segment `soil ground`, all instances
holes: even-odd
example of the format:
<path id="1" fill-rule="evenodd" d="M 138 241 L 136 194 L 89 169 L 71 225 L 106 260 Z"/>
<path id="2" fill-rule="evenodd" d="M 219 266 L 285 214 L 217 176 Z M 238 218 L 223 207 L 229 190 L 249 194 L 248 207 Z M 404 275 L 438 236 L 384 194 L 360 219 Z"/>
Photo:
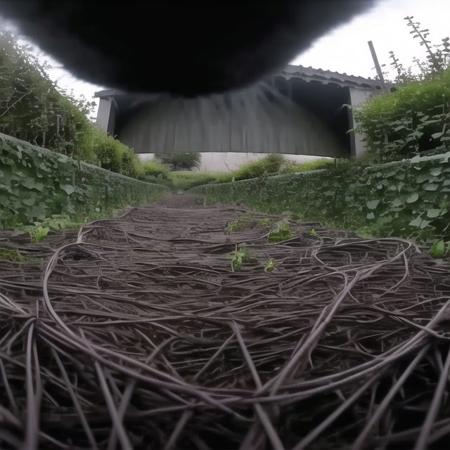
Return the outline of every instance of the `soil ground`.
<path id="1" fill-rule="evenodd" d="M 442 448 L 450 432 L 448 381 L 450 363 L 449 334 L 450 271 L 448 265 L 436 263 L 408 241 L 397 239 L 363 239 L 344 231 L 326 229 L 315 223 L 302 223 L 288 215 L 274 216 L 255 212 L 239 206 L 204 205 L 201 198 L 177 194 L 146 208 L 133 208 L 116 218 L 92 222 L 78 230 L 52 234 L 43 242 L 34 245 L 24 233 L 1 232 L 0 247 L 9 258 L 0 259 L 0 448 L 116 448 L 169 449 L 396 448 Z"/>

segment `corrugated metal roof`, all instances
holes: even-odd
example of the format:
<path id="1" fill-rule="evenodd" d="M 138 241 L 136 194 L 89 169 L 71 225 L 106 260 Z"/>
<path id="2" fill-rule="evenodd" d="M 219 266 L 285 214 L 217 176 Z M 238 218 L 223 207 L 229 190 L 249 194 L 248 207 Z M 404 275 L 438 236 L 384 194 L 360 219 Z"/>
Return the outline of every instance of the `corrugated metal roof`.
<path id="1" fill-rule="evenodd" d="M 317 69 L 310 67 L 306 67 L 299 65 L 288 65 L 282 70 L 280 72 L 278 76 L 282 76 L 286 79 L 297 78 L 307 82 L 317 82 L 323 84 L 333 84 L 345 87 L 356 87 L 368 89 L 381 89 L 381 81 L 368 78 L 330 71 L 321 69 Z"/>

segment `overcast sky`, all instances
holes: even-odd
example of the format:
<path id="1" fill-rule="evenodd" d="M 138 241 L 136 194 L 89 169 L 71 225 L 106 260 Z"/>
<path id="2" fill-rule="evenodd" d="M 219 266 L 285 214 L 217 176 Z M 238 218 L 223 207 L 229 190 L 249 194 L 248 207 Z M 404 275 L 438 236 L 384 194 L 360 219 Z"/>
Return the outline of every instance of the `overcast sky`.
<path id="1" fill-rule="evenodd" d="M 410 29 L 402 18 L 411 15 L 425 27 L 430 30 L 430 37 L 433 43 L 440 43 L 441 39 L 450 35 L 450 0 L 382 0 L 377 6 L 367 13 L 357 17 L 347 24 L 333 31 L 319 40 L 307 51 L 295 59 L 293 63 L 368 77 L 375 77 L 375 72 L 367 42 L 372 40 L 381 63 L 389 66 L 389 51 L 393 50 L 406 69 L 412 64 L 413 56 L 423 56 L 423 49 L 409 33 Z"/>
<path id="2" fill-rule="evenodd" d="M 423 50 L 409 33 L 409 29 L 403 19 L 407 15 L 413 15 L 425 28 L 429 28 L 431 33 L 430 39 L 435 43 L 439 43 L 442 38 L 450 35 L 450 0 L 381 0 L 379 4 L 370 11 L 356 18 L 320 39 L 308 50 L 296 58 L 292 63 L 373 78 L 375 74 L 367 43 L 368 39 L 373 41 L 381 63 L 389 65 L 388 53 L 392 49 L 400 59 L 405 67 L 412 65 L 412 57 L 423 55 Z M 54 68 L 50 71 L 50 75 L 63 88 L 74 91 L 75 95 L 83 95 L 89 99 L 93 96 L 94 92 L 102 87 L 79 81 L 52 61 Z M 41 59 L 49 59 L 45 55 L 41 53 Z"/>

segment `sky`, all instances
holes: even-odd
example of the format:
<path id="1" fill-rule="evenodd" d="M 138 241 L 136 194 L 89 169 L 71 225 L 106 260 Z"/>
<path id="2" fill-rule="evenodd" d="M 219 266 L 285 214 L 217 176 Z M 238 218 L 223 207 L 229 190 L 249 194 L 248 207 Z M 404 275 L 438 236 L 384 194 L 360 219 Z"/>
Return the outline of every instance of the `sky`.
<path id="1" fill-rule="evenodd" d="M 424 28 L 429 28 L 432 43 L 440 43 L 441 39 L 450 35 L 450 0 L 382 0 L 373 9 L 362 15 L 358 16 L 348 23 L 336 29 L 314 43 L 312 47 L 295 59 L 292 63 L 367 77 L 375 77 L 376 73 L 367 42 L 372 39 L 381 64 L 386 64 L 388 70 L 390 65 L 389 51 L 393 51 L 405 68 L 413 65 L 412 60 L 414 56 L 420 57 L 424 55 L 424 50 L 409 33 L 410 29 L 402 18 L 406 16 L 414 16 L 415 20 L 420 22 Z"/>
<path id="2" fill-rule="evenodd" d="M 377 6 L 366 13 L 355 18 L 346 24 L 332 31 L 314 43 L 312 47 L 294 59 L 291 63 L 367 77 L 375 77 L 374 65 L 368 48 L 367 41 L 372 40 L 381 63 L 386 65 L 386 70 L 389 70 L 389 51 L 392 49 L 405 67 L 413 65 L 412 60 L 413 56 L 423 56 L 423 50 L 411 36 L 403 18 L 407 15 L 413 15 L 425 28 L 429 28 L 431 33 L 430 37 L 433 43 L 439 43 L 442 38 L 450 35 L 450 0 L 380 0 Z M 52 67 L 49 72 L 50 77 L 57 82 L 60 87 L 72 92 L 77 96 L 83 96 L 90 100 L 95 92 L 104 88 L 77 79 L 56 62 L 35 47 L 35 52 L 39 55 L 40 61 L 48 61 Z"/>

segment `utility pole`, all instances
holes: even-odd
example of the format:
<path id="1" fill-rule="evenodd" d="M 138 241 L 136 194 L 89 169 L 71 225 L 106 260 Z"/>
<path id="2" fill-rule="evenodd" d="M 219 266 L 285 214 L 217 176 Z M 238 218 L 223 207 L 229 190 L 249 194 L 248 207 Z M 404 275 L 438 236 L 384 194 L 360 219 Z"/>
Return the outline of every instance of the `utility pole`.
<path id="1" fill-rule="evenodd" d="M 368 41 L 369 48 L 374 62 L 378 77 L 379 77 L 382 87 L 384 91 L 388 91 L 387 90 L 384 78 L 381 67 L 372 41 Z"/>

